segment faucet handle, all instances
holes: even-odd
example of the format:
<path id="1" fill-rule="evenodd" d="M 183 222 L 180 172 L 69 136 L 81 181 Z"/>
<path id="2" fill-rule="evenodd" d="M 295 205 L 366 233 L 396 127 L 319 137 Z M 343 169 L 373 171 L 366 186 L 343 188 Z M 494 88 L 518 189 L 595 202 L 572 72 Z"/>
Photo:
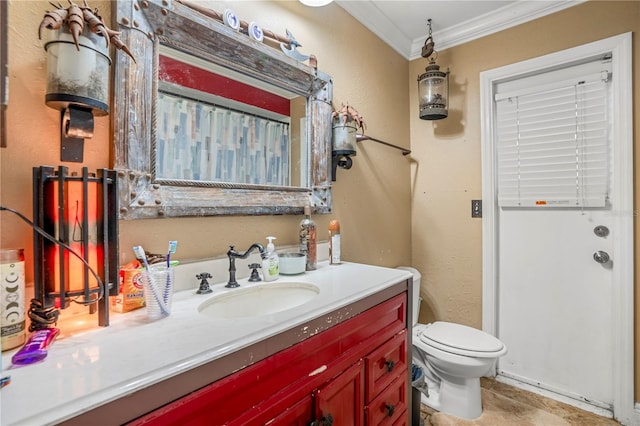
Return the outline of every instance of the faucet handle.
<path id="1" fill-rule="evenodd" d="M 261 281 L 261 279 L 258 273 L 257 268 L 261 268 L 261 265 L 257 263 L 253 263 L 248 265 L 249 269 L 252 269 L 250 277 L 248 280 L 250 282 L 257 282 Z"/>
<path id="2" fill-rule="evenodd" d="M 212 290 L 209 286 L 208 279 L 213 277 L 212 276 L 211 274 L 207 272 L 202 272 L 204 273 L 197 274 L 196 277 L 197 279 L 201 280 L 199 287 L 199 288 L 196 293 L 199 294 L 207 294 L 212 292 Z"/>

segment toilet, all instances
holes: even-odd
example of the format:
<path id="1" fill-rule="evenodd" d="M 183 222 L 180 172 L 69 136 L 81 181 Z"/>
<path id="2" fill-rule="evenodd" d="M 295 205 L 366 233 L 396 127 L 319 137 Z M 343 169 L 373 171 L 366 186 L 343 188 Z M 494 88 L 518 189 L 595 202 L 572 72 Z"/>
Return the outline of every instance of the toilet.
<path id="1" fill-rule="evenodd" d="M 482 408 L 480 384 L 480 377 L 492 371 L 498 358 L 507 353 L 507 348 L 502 342 L 490 334 L 474 328 L 449 322 L 438 321 L 430 324 L 418 324 L 420 300 L 420 288 L 421 274 L 413 267 L 398 267 L 413 273 L 413 318 L 412 343 L 413 363 L 422 368 L 424 375 L 424 382 L 421 386 L 413 385 L 422 391 L 421 402 L 437 411 L 466 419 L 474 419 L 482 415 Z"/>

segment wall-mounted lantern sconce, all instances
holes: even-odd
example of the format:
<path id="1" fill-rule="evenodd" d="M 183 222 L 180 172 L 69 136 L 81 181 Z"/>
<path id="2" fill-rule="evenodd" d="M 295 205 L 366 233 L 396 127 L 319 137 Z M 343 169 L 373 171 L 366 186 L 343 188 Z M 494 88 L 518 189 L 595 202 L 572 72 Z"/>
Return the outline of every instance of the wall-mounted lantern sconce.
<path id="1" fill-rule="evenodd" d="M 109 92 L 110 65 L 109 48 L 110 42 L 134 59 L 129 50 L 118 37 L 119 32 L 109 29 L 98 15 L 97 10 L 89 7 L 86 0 L 81 7 L 70 0 L 66 9 L 61 8 L 46 12 L 39 28 L 39 39 L 44 29 L 48 29 L 44 47 L 47 54 L 47 89 L 45 99 L 47 106 L 61 111 L 61 161 L 83 162 L 83 139 L 93 137 L 93 116 L 104 116 L 109 114 Z"/>
<path id="2" fill-rule="evenodd" d="M 118 237 L 117 204 L 117 183 L 114 171 L 101 169 L 98 174 L 89 173 L 85 166 L 81 175 L 69 174 L 68 168 L 61 166 L 56 170 L 50 167 L 42 166 L 33 170 L 33 215 L 35 224 L 45 232 L 57 239 L 53 241 L 44 238 L 42 234 L 34 232 L 34 295 L 44 309 L 66 309 L 72 301 L 89 307 L 89 313 L 98 313 L 98 326 L 109 326 L 109 297 L 118 294 Z"/>
<path id="3" fill-rule="evenodd" d="M 429 34 L 422 49 L 421 56 L 429 60 L 429 65 L 425 68 L 425 72 L 418 77 L 418 87 L 420 118 L 426 120 L 438 120 L 448 117 L 448 111 L 449 69 L 446 73 L 440 70 L 440 66 L 436 64 L 437 54 L 435 50 L 435 43 L 432 36 L 431 19 L 428 19 Z"/>
<path id="4" fill-rule="evenodd" d="M 352 166 L 352 161 L 351 157 L 356 155 L 356 137 L 357 127 L 354 121 L 350 121 L 346 123 L 338 122 L 335 119 L 333 125 L 332 141 L 333 145 L 332 150 L 332 181 L 336 181 L 336 175 L 337 167 L 345 169 L 350 169 Z"/>
<path id="5" fill-rule="evenodd" d="M 106 116 L 109 111 L 108 101 L 109 91 L 109 68 L 111 61 L 108 55 L 108 48 L 104 38 L 90 31 L 87 26 L 77 38 L 77 46 L 66 25 L 56 31 L 47 32 L 51 35 L 45 45 L 47 56 L 47 90 L 45 98 L 47 106 L 61 111 L 61 161 L 83 162 L 83 139 L 93 137 L 94 116 Z"/>

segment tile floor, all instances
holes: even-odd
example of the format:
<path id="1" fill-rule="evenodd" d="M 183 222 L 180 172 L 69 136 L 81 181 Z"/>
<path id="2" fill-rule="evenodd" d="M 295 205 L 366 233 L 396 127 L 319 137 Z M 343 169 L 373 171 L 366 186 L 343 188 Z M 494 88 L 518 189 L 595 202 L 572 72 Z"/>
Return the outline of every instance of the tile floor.
<path id="1" fill-rule="evenodd" d="M 465 420 L 437 412 L 423 405 L 421 407 L 421 417 L 424 421 L 424 426 L 611 426 L 620 425 L 617 421 L 594 414 L 557 401 L 486 378 L 481 379 L 483 406 L 483 414 L 476 420 Z"/>

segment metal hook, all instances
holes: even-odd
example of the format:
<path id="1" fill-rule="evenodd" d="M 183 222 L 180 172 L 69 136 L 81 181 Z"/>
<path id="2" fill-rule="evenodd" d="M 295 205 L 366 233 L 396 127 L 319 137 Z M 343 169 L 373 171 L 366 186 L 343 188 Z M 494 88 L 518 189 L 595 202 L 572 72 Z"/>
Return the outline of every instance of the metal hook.
<path id="1" fill-rule="evenodd" d="M 421 56 L 425 58 L 428 58 L 434 53 L 435 49 L 435 43 L 433 39 L 432 34 L 431 18 L 430 18 L 426 21 L 428 21 L 428 36 L 423 46 Z"/>

